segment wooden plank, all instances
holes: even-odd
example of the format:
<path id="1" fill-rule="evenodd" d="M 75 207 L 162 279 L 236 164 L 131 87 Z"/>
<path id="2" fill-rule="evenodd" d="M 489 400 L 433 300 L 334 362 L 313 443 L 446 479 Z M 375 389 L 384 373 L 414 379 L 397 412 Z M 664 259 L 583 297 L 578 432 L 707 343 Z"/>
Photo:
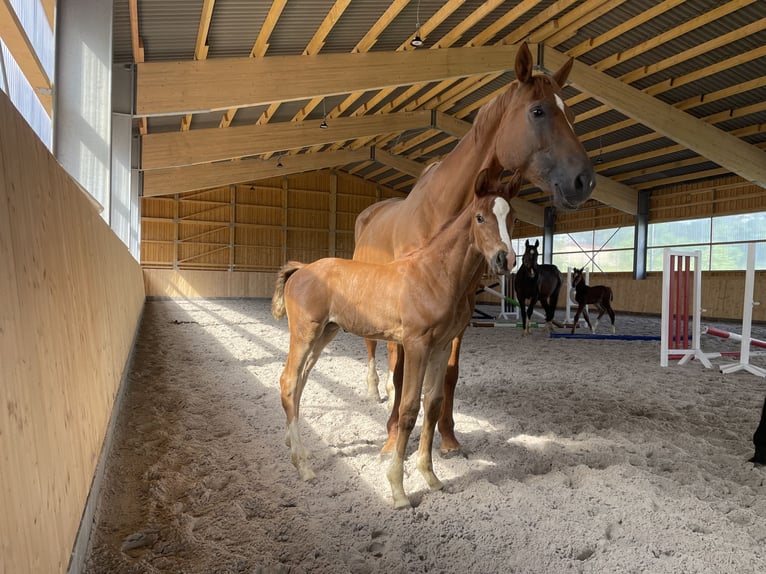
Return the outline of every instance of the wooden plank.
<path id="1" fill-rule="evenodd" d="M 609 105 L 613 108 L 733 172 L 766 189 L 766 153 L 725 132 L 603 73 L 597 71 L 579 61 L 575 61 L 569 80 L 576 88 Z M 545 65 L 557 70 L 569 57 L 554 49 L 545 47 Z"/>
<path id="2" fill-rule="evenodd" d="M 137 92 L 136 115 L 141 116 L 176 114 L 251 106 L 385 88 L 507 70 L 513 67 L 516 46 L 499 45 L 470 48 L 390 52 L 375 52 L 305 56 L 277 56 L 266 58 L 219 58 L 201 61 L 147 62 L 137 64 Z M 253 82 L 253 77 L 265 80 Z M 348 74 L 349 69 L 355 70 L 355 74 Z"/>
<path id="3" fill-rule="evenodd" d="M 369 159 L 370 155 L 369 147 L 358 150 L 345 150 L 295 155 L 288 158 L 273 158 L 267 161 L 252 160 L 243 160 L 235 162 L 212 163 L 174 168 L 152 170 L 144 173 L 144 197 L 148 197 L 213 188 L 232 183 L 241 183 L 260 180 L 285 175 L 343 165 Z M 276 167 L 280 159 L 284 167 Z"/>
<path id="4" fill-rule="evenodd" d="M 151 134 L 142 137 L 142 169 L 146 170 L 173 167 L 224 160 L 346 140 L 364 136 L 372 136 L 393 131 L 398 132 L 429 127 L 431 123 L 431 114 L 427 109 L 414 112 L 404 112 L 393 114 L 334 119 L 329 129 L 319 129 L 319 120 L 233 127 L 223 130 L 218 128 Z"/>

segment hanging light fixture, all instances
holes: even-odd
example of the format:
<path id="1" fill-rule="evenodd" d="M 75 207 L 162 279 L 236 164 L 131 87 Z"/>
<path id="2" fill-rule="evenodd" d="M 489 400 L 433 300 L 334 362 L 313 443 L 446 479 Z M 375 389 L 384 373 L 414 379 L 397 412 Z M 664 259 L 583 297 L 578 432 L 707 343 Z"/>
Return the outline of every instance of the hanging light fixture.
<path id="1" fill-rule="evenodd" d="M 415 48 L 423 46 L 424 42 L 420 36 L 420 19 L 419 14 L 420 0 L 418 0 L 417 11 L 416 36 L 410 42 L 411 46 L 415 47 Z"/>
<path id="2" fill-rule="evenodd" d="M 323 98 L 323 119 L 319 127 L 322 129 L 326 129 L 329 127 L 326 121 L 326 119 L 325 98 Z"/>

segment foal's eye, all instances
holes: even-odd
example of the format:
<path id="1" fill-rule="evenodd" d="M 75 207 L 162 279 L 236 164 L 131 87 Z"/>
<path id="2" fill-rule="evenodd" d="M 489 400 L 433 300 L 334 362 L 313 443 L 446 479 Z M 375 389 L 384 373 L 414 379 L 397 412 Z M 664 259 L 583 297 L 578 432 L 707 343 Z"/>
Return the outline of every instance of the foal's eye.
<path id="1" fill-rule="evenodd" d="M 476 221 L 480 224 L 484 223 L 485 221 L 484 215 L 478 214 L 476 216 Z"/>
<path id="2" fill-rule="evenodd" d="M 536 107 L 532 108 L 531 113 L 533 116 L 537 118 L 542 117 L 545 115 L 543 108 L 540 106 L 534 106 Z"/>

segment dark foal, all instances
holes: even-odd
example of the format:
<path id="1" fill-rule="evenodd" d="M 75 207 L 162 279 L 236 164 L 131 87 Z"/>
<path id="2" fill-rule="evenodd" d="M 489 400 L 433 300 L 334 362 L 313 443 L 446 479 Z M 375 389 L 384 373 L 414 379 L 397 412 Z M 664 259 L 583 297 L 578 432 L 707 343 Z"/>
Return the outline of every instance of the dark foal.
<path id="1" fill-rule="evenodd" d="M 605 312 L 609 315 L 611 322 L 611 330 L 614 335 L 615 331 L 615 314 L 611 306 L 611 302 L 613 298 L 612 288 L 603 285 L 593 286 L 585 285 L 584 268 L 574 268 L 572 276 L 572 286 L 575 291 L 575 300 L 578 306 L 574 319 L 571 332 L 574 333 L 580 314 L 582 313 L 591 332 L 595 332 L 597 326 L 599 321 Z M 596 305 L 600 312 L 593 326 L 590 322 L 587 307 L 590 304 Z"/>

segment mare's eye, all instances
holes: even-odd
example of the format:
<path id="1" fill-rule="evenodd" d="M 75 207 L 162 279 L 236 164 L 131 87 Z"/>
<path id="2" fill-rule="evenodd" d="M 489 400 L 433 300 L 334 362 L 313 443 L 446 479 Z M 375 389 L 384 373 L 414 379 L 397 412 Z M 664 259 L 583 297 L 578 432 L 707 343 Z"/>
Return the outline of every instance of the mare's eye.
<path id="1" fill-rule="evenodd" d="M 478 214 L 476 216 L 476 221 L 480 224 L 484 223 L 485 221 L 484 215 Z"/>
<path id="2" fill-rule="evenodd" d="M 540 118 L 538 117 L 543 117 L 545 114 L 543 108 L 540 106 L 535 106 L 535 107 L 531 109 L 531 114 L 535 117 Z"/>

